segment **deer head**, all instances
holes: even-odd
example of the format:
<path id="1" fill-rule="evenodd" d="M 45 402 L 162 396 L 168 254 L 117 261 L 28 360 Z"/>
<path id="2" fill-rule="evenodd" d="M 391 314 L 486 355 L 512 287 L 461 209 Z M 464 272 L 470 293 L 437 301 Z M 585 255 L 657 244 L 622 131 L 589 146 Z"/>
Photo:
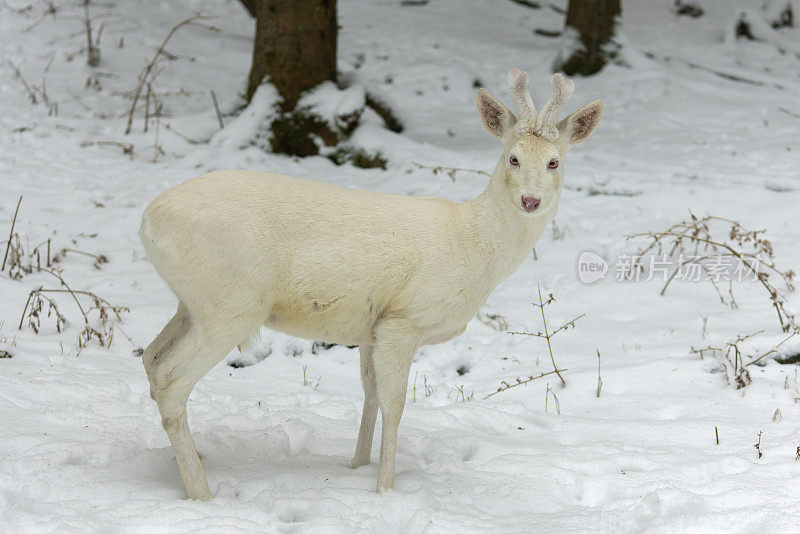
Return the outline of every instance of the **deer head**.
<path id="1" fill-rule="evenodd" d="M 509 201 L 525 216 L 536 217 L 552 213 L 557 205 L 563 181 L 563 158 L 570 147 L 589 138 L 601 120 L 603 113 L 603 101 L 597 100 L 574 112 L 561 121 L 556 122 L 561 109 L 574 92 L 574 83 L 557 73 L 552 76 L 553 93 L 541 112 L 537 113 L 528 89 L 528 75 L 515 67 L 508 74 L 508 86 L 517 110 L 517 116 L 484 89 L 479 90 L 477 102 L 479 112 L 485 128 L 503 143 L 504 152 L 494 174 L 499 174 Z"/>

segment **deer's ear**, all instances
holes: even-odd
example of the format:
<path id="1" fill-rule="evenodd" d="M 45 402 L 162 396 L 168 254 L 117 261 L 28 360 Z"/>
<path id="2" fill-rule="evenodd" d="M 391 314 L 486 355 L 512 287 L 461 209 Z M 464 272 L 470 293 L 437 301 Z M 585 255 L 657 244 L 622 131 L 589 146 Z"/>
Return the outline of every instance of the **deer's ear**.
<path id="1" fill-rule="evenodd" d="M 516 124 L 516 117 L 508 108 L 498 101 L 485 89 L 480 89 L 477 98 L 477 105 L 482 122 L 489 133 L 496 137 L 500 138 Z"/>
<path id="2" fill-rule="evenodd" d="M 584 141 L 589 138 L 599 123 L 603 115 L 604 105 L 602 100 L 597 100 L 574 112 L 558 123 L 559 136 L 567 140 L 568 147 Z"/>

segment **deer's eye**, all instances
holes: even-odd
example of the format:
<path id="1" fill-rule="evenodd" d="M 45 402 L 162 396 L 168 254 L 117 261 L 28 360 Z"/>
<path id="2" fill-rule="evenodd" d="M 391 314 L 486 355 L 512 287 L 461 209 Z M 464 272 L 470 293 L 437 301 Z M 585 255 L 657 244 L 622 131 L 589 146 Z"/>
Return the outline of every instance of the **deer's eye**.
<path id="1" fill-rule="evenodd" d="M 510 165 L 515 166 L 519 166 L 519 162 L 516 156 L 515 155 L 511 155 L 509 159 L 509 161 Z"/>
<path id="2" fill-rule="evenodd" d="M 559 160 L 554 158 L 549 161 L 548 166 L 549 169 L 554 169 L 558 168 L 559 164 Z"/>

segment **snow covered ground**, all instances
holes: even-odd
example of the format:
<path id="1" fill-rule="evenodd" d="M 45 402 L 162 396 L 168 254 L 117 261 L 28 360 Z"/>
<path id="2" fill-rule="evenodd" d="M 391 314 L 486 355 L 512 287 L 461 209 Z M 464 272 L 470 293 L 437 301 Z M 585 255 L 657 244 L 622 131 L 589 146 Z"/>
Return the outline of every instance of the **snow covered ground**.
<path id="1" fill-rule="evenodd" d="M 390 102 L 407 127 L 399 136 L 369 121 L 355 133 L 354 142 L 387 155 L 387 171 L 334 166 L 328 159 L 277 157 L 245 143 L 264 108 L 253 107 L 220 131 L 208 91 L 214 90 L 225 112 L 237 108 L 248 71 L 252 23 L 235 0 L 92 2 L 95 32 L 103 22 L 100 66 L 87 68 L 80 3 L 56 0 L 57 14 L 46 14 L 44 1 L 21 13 L 0 7 L 0 232 L 7 232 L 19 195 L 24 195 L 15 229 L 28 249 L 51 237 L 53 250 L 69 247 L 109 257 L 98 271 L 86 257 L 69 253 L 59 265 L 68 284 L 128 307 L 108 349 L 93 342 L 79 352 L 80 313 L 65 295 L 53 295 L 69 322 L 61 334 L 43 312 L 41 332 L 17 328 L 28 293 L 37 287 L 58 288 L 58 280 L 43 272 L 0 281 L 0 347 L 14 356 L 0 361 L 0 523 L 4 532 L 250 532 L 706 531 L 800 532 L 800 382 L 797 365 L 751 366 L 752 384 L 740 390 L 728 384 L 717 359 L 689 353 L 692 346 L 715 345 L 763 329 L 747 346 L 755 354 L 783 339 L 774 312 L 756 283 L 737 287 L 738 310 L 724 307 L 709 283 L 676 283 L 660 297 L 660 281 L 617 283 L 612 265 L 605 281 L 580 283 L 575 267 L 580 253 L 589 249 L 611 260 L 644 244 L 625 240 L 625 234 L 664 229 L 692 212 L 737 219 L 747 228 L 767 228 L 779 265 L 797 270 L 800 129 L 800 29 L 779 30 L 783 51 L 771 42 L 736 41 L 732 31 L 738 12 L 761 2 L 706 0 L 704 18 L 675 17 L 671 1 L 624 1 L 624 55 L 631 68 L 612 66 L 590 79 L 577 79 L 571 109 L 603 97 L 607 112 L 593 139 L 570 152 L 556 232 L 546 233 L 533 256 L 490 297 L 482 313 L 504 316 L 507 329 L 472 320 L 465 334 L 448 343 L 422 348 L 416 358 L 398 446 L 396 491 L 375 495 L 377 439 L 371 465 L 350 471 L 362 401 L 356 348 L 312 349 L 312 343 L 269 332 L 246 354 L 231 353 L 227 362 L 264 360 L 244 367 L 221 364 L 199 383 L 189 400 L 189 420 L 216 499 L 208 504 L 188 501 L 135 348 L 146 346 L 173 312 L 176 303 L 145 257 L 136 234 L 141 211 L 161 190 L 213 168 L 269 170 L 379 191 L 467 200 L 484 188 L 486 176 L 459 172 L 454 182 L 411 163 L 492 170 L 500 145 L 484 131 L 475 109 L 476 79 L 506 103 L 505 75 L 513 65 L 530 72 L 535 100 L 542 101 L 559 40 L 534 34 L 533 29 L 559 30 L 564 17 L 549 6 L 535 10 L 507 0 L 433 0 L 420 7 L 393 0 L 340 0 L 340 71 Z M 189 92 L 163 98 L 166 116 L 158 135 L 163 152 L 153 164 L 155 134 L 137 113 L 132 135 L 124 136 L 126 115 L 138 75 L 172 25 L 201 9 L 221 31 L 183 28 L 166 47 L 175 58 L 163 63 L 156 90 Z M 563 389 L 552 375 L 483 400 L 504 381 L 552 370 L 543 340 L 504 332 L 542 330 L 535 301 L 538 286 L 558 299 L 546 308 L 551 326 L 587 314 L 552 342 L 567 384 Z M 34 105 L 8 62 L 17 66 L 38 97 Z M 597 398 L 597 349 L 602 354 L 602 393 Z M 783 344 L 780 354 L 797 354 L 800 338 Z M 133 143 L 132 155 L 109 143 Z M 798 298 L 790 294 L 789 308 L 800 312 Z"/>

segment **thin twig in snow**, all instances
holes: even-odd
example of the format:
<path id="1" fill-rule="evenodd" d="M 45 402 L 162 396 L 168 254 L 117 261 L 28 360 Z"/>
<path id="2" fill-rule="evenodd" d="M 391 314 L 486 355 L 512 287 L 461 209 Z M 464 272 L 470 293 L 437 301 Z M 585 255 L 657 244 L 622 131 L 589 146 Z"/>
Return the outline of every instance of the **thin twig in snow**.
<path id="1" fill-rule="evenodd" d="M 216 114 L 220 129 L 224 129 L 224 124 L 221 111 L 218 102 L 216 95 L 214 90 L 211 90 L 210 93 L 213 104 Z"/>
<path id="2" fill-rule="evenodd" d="M 16 77 L 23 85 L 29 96 L 31 103 L 35 105 L 38 101 L 36 96 L 34 92 L 30 86 L 27 82 L 19 69 L 11 60 L 7 60 L 7 62 L 14 72 Z"/>
<path id="3" fill-rule="evenodd" d="M 491 174 L 481 170 L 440 166 L 431 166 L 425 165 L 412 161 L 411 163 L 416 167 L 422 169 L 428 169 L 432 171 L 434 175 L 438 175 L 441 172 L 446 174 L 450 178 L 452 182 L 455 182 L 455 177 L 457 172 L 467 172 L 480 174 L 491 177 Z"/>
<path id="4" fill-rule="evenodd" d="M 532 375 L 526 379 L 516 378 L 516 383 L 509 383 L 505 381 L 501 381 L 501 386 L 494 392 L 487 395 L 483 398 L 484 400 L 496 394 L 518 386 L 523 385 L 546 376 L 558 373 L 567 371 L 569 369 L 560 369 L 534 376 Z M 426 388 L 427 391 L 427 385 Z"/>

